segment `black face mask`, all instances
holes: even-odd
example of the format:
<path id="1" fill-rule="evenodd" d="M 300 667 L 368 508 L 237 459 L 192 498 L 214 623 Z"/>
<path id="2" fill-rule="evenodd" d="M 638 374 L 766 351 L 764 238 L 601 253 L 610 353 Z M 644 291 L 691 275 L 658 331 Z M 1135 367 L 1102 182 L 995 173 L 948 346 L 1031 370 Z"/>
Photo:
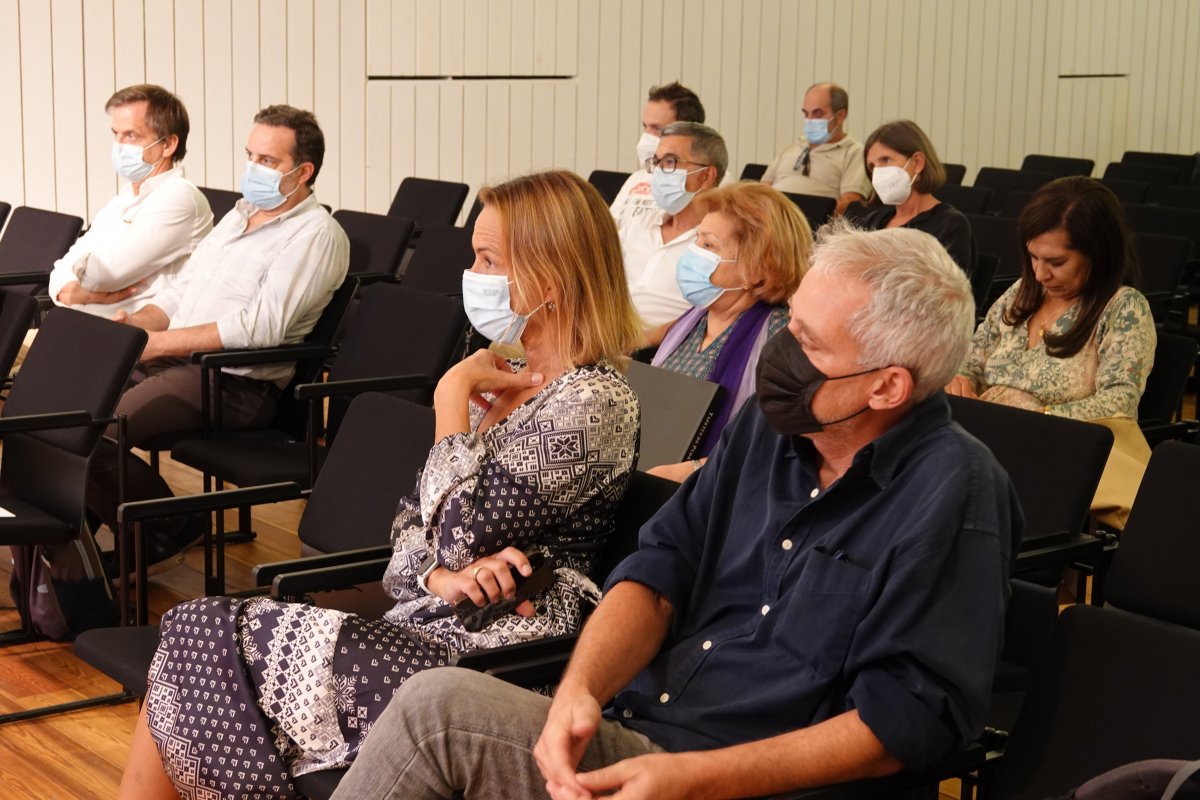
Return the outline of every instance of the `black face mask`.
<path id="1" fill-rule="evenodd" d="M 866 411 L 870 405 L 839 419 L 823 422 L 816 419 L 813 412 L 813 401 L 816 393 L 825 382 L 859 376 L 885 368 L 879 367 L 840 376 L 828 377 L 812 363 L 793 334 L 786 328 L 768 340 L 764 346 L 757 366 L 757 389 L 758 401 L 770 425 L 781 435 L 795 435 L 818 432 L 831 425 L 845 421 Z"/>

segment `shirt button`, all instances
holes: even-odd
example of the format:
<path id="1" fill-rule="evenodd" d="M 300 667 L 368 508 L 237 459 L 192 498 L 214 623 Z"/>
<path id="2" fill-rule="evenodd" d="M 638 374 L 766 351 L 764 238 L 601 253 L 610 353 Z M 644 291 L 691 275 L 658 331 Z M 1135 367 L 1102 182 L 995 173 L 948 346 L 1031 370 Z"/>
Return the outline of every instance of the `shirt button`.
<path id="1" fill-rule="evenodd" d="M 819 488 L 814 488 L 810 493 L 810 498 L 815 498 L 818 496 L 819 492 Z"/>
<path id="2" fill-rule="evenodd" d="M 761 609 L 761 615 L 766 616 L 770 610 L 770 606 L 768 605 L 763 605 Z"/>
<path id="3" fill-rule="evenodd" d="M 712 648 L 712 640 L 705 640 L 702 645 L 702 649 L 706 651 Z"/>
<path id="4" fill-rule="evenodd" d="M 659 698 L 660 703 L 664 704 L 668 702 L 670 698 L 668 693 L 663 692 Z"/>
<path id="5" fill-rule="evenodd" d="M 633 718 L 633 713 L 630 709 L 626 709 L 622 711 L 622 716 L 627 719 Z"/>
<path id="6" fill-rule="evenodd" d="M 791 539 L 784 539 L 781 544 L 782 549 L 786 551 L 792 549 L 793 543 Z"/>

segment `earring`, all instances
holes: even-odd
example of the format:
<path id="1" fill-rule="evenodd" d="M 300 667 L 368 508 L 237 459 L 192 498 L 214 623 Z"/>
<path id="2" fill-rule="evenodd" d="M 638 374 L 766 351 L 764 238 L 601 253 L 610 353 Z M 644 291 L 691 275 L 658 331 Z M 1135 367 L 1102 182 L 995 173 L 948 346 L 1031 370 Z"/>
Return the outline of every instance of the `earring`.
<path id="1" fill-rule="evenodd" d="M 552 301 L 547 301 L 547 310 L 552 312 L 556 310 L 556 304 Z"/>

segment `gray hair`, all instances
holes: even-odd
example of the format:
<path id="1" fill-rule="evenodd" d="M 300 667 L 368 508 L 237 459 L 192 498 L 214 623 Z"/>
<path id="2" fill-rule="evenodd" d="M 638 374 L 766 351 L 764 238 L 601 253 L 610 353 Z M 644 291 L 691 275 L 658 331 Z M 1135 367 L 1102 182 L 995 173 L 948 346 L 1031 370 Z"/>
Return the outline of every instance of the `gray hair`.
<path id="1" fill-rule="evenodd" d="M 871 302 L 847 316 L 846 328 L 860 347 L 860 366 L 868 367 L 892 365 L 907 368 L 914 377 L 913 399 L 920 401 L 946 385 L 957 372 L 967 352 L 974 328 L 974 300 L 968 279 L 935 237 L 915 229 L 897 228 L 863 232 L 841 218 L 819 229 L 811 269 L 837 279 L 857 279 L 869 287 Z"/>
<path id="2" fill-rule="evenodd" d="M 723 181 L 728 165 L 728 152 L 724 139 L 716 130 L 701 123 L 682 121 L 676 121 L 662 128 L 662 136 L 683 136 L 690 139 L 693 155 L 699 162 L 711 165 L 717 169 L 716 185 Z"/>

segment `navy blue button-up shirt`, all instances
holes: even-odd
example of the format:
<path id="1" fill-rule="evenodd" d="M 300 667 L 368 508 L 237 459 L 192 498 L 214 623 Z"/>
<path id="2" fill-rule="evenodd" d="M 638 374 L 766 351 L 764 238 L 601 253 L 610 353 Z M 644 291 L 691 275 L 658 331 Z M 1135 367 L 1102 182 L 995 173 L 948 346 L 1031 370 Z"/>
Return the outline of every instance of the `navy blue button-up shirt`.
<path id="1" fill-rule="evenodd" d="M 608 585 L 628 579 L 646 585 L 669 600 L 675 612 L 667 641 L 652 662 L 617 696 L 607 713 L 670 751 L 708 749 L 776 736 L 854 709 L 889 752 L 913 769 L 924 767 L 972 740 L 983 728 L 994 669 L 1001 647 L 1008 578 L 1020 538 L 1021 512 L 1007 476 L 984 446 L 952 422 L 943 392 L 917 405 L 899 424 L 857 454 L 845 475 L 822 491 L 818 481 L 816 452 L 807 438 L 779 436 L 766 422 L 756 401 L 748 402 L 724 433 L 713 456 L 641 530 L 639 550 L 613 571 Z"/>

